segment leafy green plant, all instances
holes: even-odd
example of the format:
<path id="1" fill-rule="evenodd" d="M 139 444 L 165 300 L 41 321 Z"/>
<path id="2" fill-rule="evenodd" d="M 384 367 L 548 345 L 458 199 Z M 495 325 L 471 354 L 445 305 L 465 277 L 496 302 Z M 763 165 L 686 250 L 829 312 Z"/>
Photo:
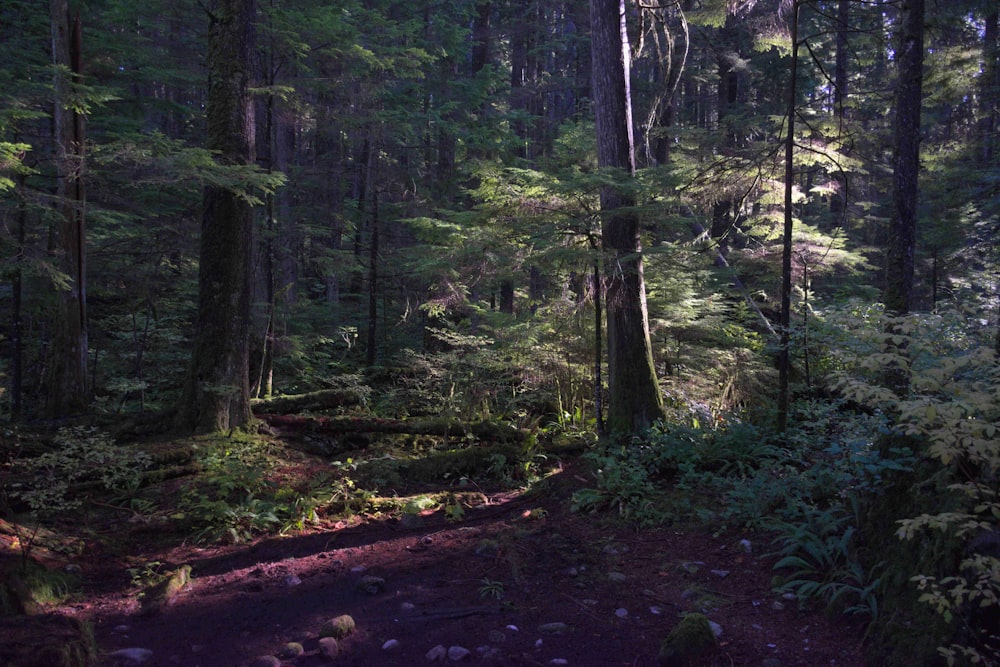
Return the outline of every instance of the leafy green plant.
<path id="1" fill-rule="evenodd" d="M 958 544 L 961 557 L 936 564 L 936 573 L 906 571 L 909 581 L 918 588 L 920 602 L 932 608 L 954 632 L 950 640 L 937 650 L 951 664 L 986 664 L 1000 660 L 1000 636 L 977 620 L 1000 612 L 1000 562 L 994 553 L 983 552 L 975 545 L 986 536 L 995 535 L 1000 512 L 1000 394 L 1000 366 L 997 355 L 981 328 L 971 325 L 967 312 L 944 312 L 894 319 L 869 334 L 877 352 L 844 365 L 846 370 L 839 377 L 839 388 L 849 398 L 894 416 L 893 440 L 906 438 L 922 447 L 922 453 L 939 465 L 926 467 L 924 482 L 945 490 L 936 504 L 946 510 L 898 519 L 897 535 L 902 541 Z M 901 369 L 907 380 L 904 386 L 888 388 L 879 382 L 879 365 Z"/>
<path id="2" fill-rule="evenodd" d="M 144 452 L 116 446 L 109 435 L 90 427 L 70 427 L 60 429 L 52 442 L 56 449 L 31 459 L 24 459 L 15 463 L 14 470 L 21 473 L 21 480 L 10 484 L 9 494 L 25 502 L 34 514 L 49 516 L 78 508 L 83 501 L 72 494 L 72 487 L 91 480 L 108 492 L 133 495 L 141 484 L 143 471 L 151 465 L 153 459 Z"/>
<path id="3" fill-rule="evenodd" d="M 628 459 L 626 452 L 604 455 L 592 454 L 587 456 L 593 466 L 597 487 L 581 489 L 574 493 L 571 502 L 571 509 L 578 512 L 617 511 L 620 515 L 642 526 L 661 525 L 668 517 L 659 501 L 662 495 L 650 479 L 648 471 L 641 465 Z"/>
<path id="4" fill-rule="evenodd" d="M 775 571 L 788 570 L 792 571 L 776 580 L 778 592 L 794 592 L 801 603 L 811 600 L 819 600 L 829 608 L 841 610 L 845 613 L 870 616 L 873 621 L 877 619 L 879 610 L 878 596 L 881 579 L 873 574 L 879 567 L 867 568 L 858 560 L 854 543 L 857 532 L 852 517 L 838 506 L 827 510 L 808 508 L 799 522 L 781 522 L 773 525 L 781 534 L 774 540 L 781 546 L 775 555 L 780 557 L 773 567 Z"/>
<path id="5" fill-rule="evenodd" d="M 479 591 L 480 597 L 491 597 L 497 600 L 502 599 L 505 591 L 503 582 L 484 577 L 480 583 Z"/>
<path id="6" fill-rule="evenodd" d="M 162 570 L 164 563 L 160 561 L 149 561 L 127 569 L 130 579 L 131 585 L 135 588 L 144 588 L 160 582 L 167 575 Z"/>

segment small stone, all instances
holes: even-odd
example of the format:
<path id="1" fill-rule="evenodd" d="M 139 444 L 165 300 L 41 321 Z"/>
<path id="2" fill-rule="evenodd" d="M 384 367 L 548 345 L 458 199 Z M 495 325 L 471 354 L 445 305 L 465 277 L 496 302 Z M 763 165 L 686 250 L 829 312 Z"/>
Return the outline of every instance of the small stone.
<path id="1" fill-rule="evenodd" d="M 730 572 L 729 570 L 717 569 L 709 571 L 714 575 L 721 578 L 725 578 L 729 576 Z"/>
<path id="2" fill-rule="evenodd" d="M 554 658 L 549 661 L 549 664 L 556 665 L 569 665 L 568 660 L 561 658 Z"/>
<path id="3" fill-rule="evenodd" d="M 393 639 L 389 639 L 382 645 L 382 649 L 388 651 L 393 650 L 399 648 L 400 644 L 399 640 Z"/>
<path id="4" fill-rule="evenodd" d="M 628 617 L 629 613 L 627 609 L 623 608 L 619 608 L 614 611 L 616 617 L 623 619 Z"/>
<path id="5" fill-rule="evenodd" d="M 776 611 L 780 611 L 784 610 L 785 606 L 782 602 L 776 600 L 776 601 L 772 602 L 771 607 L 772 610 Z"/>
<path id="6" fill-rule="evenodd" d="M 741 548 L 743 552 L 748 554 L 752 553 L 752 544 L 750 540 L 743 538 L 738 543 L 739 547 Z"/>
<path id="7" fill-rule="evenodd" d="M 380 577 L 370 575 L 366 575 L 361 577 L 355 587 L 358 592 L 362 592 L 371 595 L 375 595 L 381 592 L 385 589 L 385 580 Z"/>
<path id="8" fill-rule="evenodd" d="M 577 577 L 579 573 L 578 569 L 575 567 L 570 567 L 566 572 L 568 576 L 573 577 Z"/>
<path id="9" fill-rule="evenodd" d="M 582 599 L 582 603 L 588 606 L 595 606 L 598 604 L 598 600 L 589 598 Z"/>
<path id="10" fill-rule="evenodd" d="M 505 642 L 506 638 L 505 634 L 498 630 L 490 630 L 488 637 L 491 643 L 497 644 Z"/>
<path id="11" fill-rule="evenodd" d="M 787 592 L 782 595 L 782 598 L 786 600 L 793 601 L 797 599 L 797 595 L 795 593 L 791 592 Z"/>
<path id="12" fill-rule="evenodd" d="M 332 637 L 337 639 L 341 639 L 353 633 L 356 628 L 356 624 L 354 620 L 350 615 L 345 614 L 336 617 L 324 623 L 319 632 L 321 637 Z"/>
<path id="13" fill-rule="evenodd" d="M 627 581 L 627 577 L 624 573 L 612 571 L 608 573 L 608 579 L 615 582 L 619 583 Z"/>
<path id="14" fill-rule="evenodd" d="M 539 639 L 537 639 L 534 645 L 536 649 L 541 647 L 543 645 L 543 641 L 540 637 Z"/>
<path id="15" fill-rule="evenodd" d="M 153 652 L 151 650 L 143 648 L 126 648 L 115 651 L 111 655 L 112 658 L 122 658 L 136 664 L 141 664 L 146 662 L 153 656 Z"/>
<path id="16" fill-rule="evenodd" d="M 302 644 L 297 642 L 287 642 L 278 654 L 280 658 L 291 659 L 300 656 L 304 653 L 304 648 Z"/>
<path id="17" fill-rule="evenodd" d="M 649 612 L 654 615 L 663 615 L 664 611 L 663 607 L 655 605 L 650 607 L 649 608 Z"/>
<path id="18" fill-rule="evenodd" d="M 321 654 L 328 659 L 332 660 L 336 659 L 339 654 L 339 644 L 335 638 L 327 636 L 328 637 L 322 637 L 319 641 L 319 649 Z"/>
<path id="19" fill-rule="evenodd" d="M 131 629 L 129 625 L 122 624 L 114 627 L 113 632 L 119 634 L 124 634 L 128 633 Z"/>
<path id="20" fill-rule="evenodd" d="M 544 634 L 560 634 L 569 630 L 569 626 L 565 623 L 561 622 L 552 622 L 550 623 L 546 623 L 539 626 L 539 631 Z"/>
<path id="21" fill-rule="evenodd" d="M 412 603 L 408 602 L 404 602 L 400 604 L 400 610 L 406 612 L 410 612 L 416 609 L 416 605 Z"/>
<path id="22" fill-rule="evenodd" d="M 429 661 L 436 661 L 443 660 L 447 655 L 447 649 L 442 645 L 436 645 L 425 654 L 425 658 Z"/>
<path id="23" fill-rule="evenodd" d="M 351 568 L 350 572 L 355 574 L 359 574 L 364 572 L 367 571 L 367 567 L 362 565 L 358 565 Z"/>
<path id="24" fill-rule="evenodd" d="M 716 638 L 716 639 L 720 638 L 723 633 L 723 629 L 721 625 L 713 621 L 709 620 L 708 623 L 711 629 L 713 634 Z"/>
<path id="25" fill-rule="evenodd" d="M 297 575 L 292 574 L 288 575 L 284 578 L 285 585 L 288 587 L 294 587 L 299 585 L 303 582 Z"/>
<path id="26" fill-rule="evenodd" d="M 689 562 L 684 562 L 679 566 L 681 571 L 687 574 L 695 574 L 699 572 L 701 568 L 706 563 L 699 561 L 693 561 Z"/>
<path id="27" fill-rule="evenodd" d="M 520 630 L 519 629 L 516 625 L 510 624 L 508 625 L 507 625 L 505 629 L 506 629 L 513 632 L 517 632 Z"/>
<path id="28" fill-rule="evenodd" d="M 602 551 L 606 554 L 611 555 L 619 555 L 623 553 L 623 549 L 627 551 L 627 548 L 621 547 L 617 545 L 613 544 L 606 544 Z"/>
<path id="29" fill-rule="evenodd" d="M 490 539 L 484 539 L 479 542 L 475 548 L 474 553 L 478 556 L 490 558 L 498 556 L 500 551 L 500 545 L 496 540 Z"/>
<path id="30" fill-rule="evenodd" d="M 471 655 L 471 651 L 461 646 L 452 646 L 447 649 L 447 656 L 449 660 L 457 662 L 462 660 Z"/>
<path id="31" fill-rule="evenodd" d="M 281 667 L 281 660 L 275 656 L 269 655 L 265 655 L 263 656 L 259 656 L 250 663 L 251 667 Z"/>

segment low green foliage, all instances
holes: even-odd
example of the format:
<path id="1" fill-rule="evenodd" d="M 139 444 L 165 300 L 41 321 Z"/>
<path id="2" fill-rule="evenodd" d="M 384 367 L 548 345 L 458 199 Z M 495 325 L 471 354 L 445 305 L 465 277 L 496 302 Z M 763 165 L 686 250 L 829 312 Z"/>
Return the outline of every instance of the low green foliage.
<path id="1" fill-rule="evenodd" d="M 116 446 L 109 435 L 89 427 L 70 427 L 60 429 L 53 441 L 54 449 L 37 457 L 15 461 L 14 471 L 20 479 L 9 486 L 8 493 L 26 503 L 34 515 L 42 517 L 54 516 L 79 507 L 83 500 L 72 493 L 73 487 L 87 481 L 94 481 L 105 491 L 132 497 L 141 485 L 143 471 L 151 465 L 152 459 L 144 452 Z"/>
<path id="2" fill-rule="evenodd" d="M 874 621 L 878 618 L 881 578 L 874 574 L 883 564 L 867 568 L 859 560 L 856 553 L 856 530 L 854 517 L 844 511 L 843 506 L 837 505 L 828 509 L 808 508 L 801 519 L 795 522 L 783 522 L 773 525 L 780 535 L 775 541 L 780 546 L 776 554 L 779 558 L 773 567 L 777 571 L 791 570 L 774 581 L 779 592 L 794 592 L 801 603 L 819 599 L 829 608 L 849 614 L 867 616 Z"/>
<path id="3" fill-rule="evenodd" d="M 502 599 L 504 594 L 504 585 L 502 581 L 492 580 L 484 576 L 480 583 L 479 591 L 480 597 L 491 597 L 497 600 Z"/>
<path id="4" fill-rule="evenodd" d="M 926 465 L 925 477 L 915 480 L 915 488 L 932 487 L 942 494 L 934 505 L 941 509 L 914 517 L 897 517 L 897 537 L 927 550 L 940 542 L 959 545 L 949 551 L 961 556 L 935 563 L 935 572 L 902 572 L 919 591 L 918 601 L 931 607 L 953 631 L 937 651 L 950 664 L 988 664 L 1000 660 L 1000 635 L 989 627 L 1000 611 L 1000 562 L 990 540 L 995 542 L 1000 518 L 1000 436 L 1000 365 L 990 340 L 970 321 L 970 314 L 954 311 L 900 318 L 861 332 L 874 348 L 882 351 L 844 362 L 838 388 L 849 398 L 894 417 L 893 441 L 906 439 L 923 447 L 922 454 L 937 465 Z M 907 380 L 905 387 L 888 388 L 878 381 L 884 367 L 899 368 Z"/>
<path id="5" fill-rule="evenodd" d="M 585 488 L 574 493 L 571 503 L 572 510 L 580 512 L 615 511 L 621 516 L 641 526 L 654 526 L 664 523 L 669 516 L 662 507 L 662 493 L 654 484 L 647 469 L 637 462 L 630 459 L 625 449 L 603 454 L 594 453 L 586 455 L 594 470 L 596 488 Z"/>

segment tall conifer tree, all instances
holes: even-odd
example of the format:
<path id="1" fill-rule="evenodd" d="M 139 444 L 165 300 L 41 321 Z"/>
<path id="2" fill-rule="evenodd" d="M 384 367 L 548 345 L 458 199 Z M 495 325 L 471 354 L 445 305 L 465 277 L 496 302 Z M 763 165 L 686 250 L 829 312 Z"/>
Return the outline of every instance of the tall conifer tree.
<path id="1" fill-rule="evenodd" d="M 634 209 L 635 197 L 622 188 L 609 185 L 601 190 L 602 242 L 605 255 L 609 383 L 608 430 L 613 431 L 633 431 L 648 426 L 665 414 L 652 358 L 641 250 L 639 219 Z M 633 176 L 635 163 L 629 78 L 629 49 L 623 0 L 591 0 L 593 102 L 596 122 L 598 160 L 599 166 L 619 169 Z"/>
<path id="2" fill-rule="evenodd" d="M 252 207 L 245 197 L 229 188 L 209 184 L 204 191 L 201 233 L 197 327 L 191 366 L 180 406 L 178 421 L 179 427 L 204 432 L 237 428 L 250 421 L 249 360 L 250 292 L 253 222 Z M 209 75 L 209 88 L 207 114 L 208 148 L 218 152 L 220 162 L 229 165 L 252 165 L 254 161 L 254 105 L 249 94 L 255 48 L 255 0 L 218 0 L 211 9 L 207 60 Z"/>

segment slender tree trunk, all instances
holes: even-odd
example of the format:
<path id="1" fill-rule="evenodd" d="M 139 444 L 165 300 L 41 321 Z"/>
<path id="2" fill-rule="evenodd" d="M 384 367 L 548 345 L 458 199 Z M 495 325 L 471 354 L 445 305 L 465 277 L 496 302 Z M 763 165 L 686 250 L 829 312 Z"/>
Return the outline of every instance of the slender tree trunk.
<path id="1" fill-rule="evenodd" d="M 22 287 L 24 252 L 27 224 L 27 204 L 25 200 L 25 176 L 19 173 L 16 177 L 16 194 L 18 198 L 18 206 L 16 220 L 16 247 L 15 264 L 11 279 L 12 302 L 11 307 L 11 353 L 10 372 L 11 376 L 10 389 L 10 419 L 12 423 L 19 423 L 23 415 L 23 332 Z"/>
<path id="2" fill-rule="evenodd" d="M 51 0 L 52 52 L 55 68 L 55 107 L 53 111 L 53 129 L 57 175 L 57 205 L 59 216 L 52 251 L 67 279 L 67 287 L 59 290 L 58 299 L 59 306 L 47 368 L 46 389 L 46 416 L 56 418 L 85 411 L 88 401 L 87 363 L 88 345 L 86 302 L 85 197 L 84 182 L 85 150 L 85 132 L 84 117 L 70 106 L 73 95 L 72 86 L 82 81 L 82 29 L 78 9 L 71 9 L 67 0 Z"/>
<path id="3" fill-rule="evenodd" d="M 982 163 L 987 166 L 994 165 L 996 156 L 997 134 L 1000 129 L 1000 11 L 995 7 L 985 17 L 982 81 L 980 94 L 981 104 L 980 114 L 983 128 L 981 136 L 982 152 Z"/>
<path id="4" fill-rule="evenodd" d="M 632 432 L 643 428 L 664 416 L 663 404 L 653 363 L 648 323 L 638 216 L 632 209 L 635 203 L 633 197 L 619 188 L 608 186 L 601 190 L 602 236 L 605 265 L 609 384 L 608 429 L 613 432 Z M 628 174 L 635 174 L 634 145 L 629 77 L 630 64 L 624 0 L 590 0 L 591 9 L 593 98 L 595 114 L 599 166 L 619 169 Z"/>
<path id="5" fill-rule="evenodd" d="M 848 36 L 850 16 L 850 5 L 852 0 L 838 0 L 837 9 L 835 64 L 834 71 L 833 113 L 838 121 L 838 133 L 843 134 L 845 130 L 846 106 L 849 85 L 848 70 L 849 41 Z M 833 225 L 841 223 L 843 217 L 846 213 L 846 199 L 848 187 L 847 174 L 841 171 L 836 171 L 833 176 L 837 184 L 837 191 L 830 196 L 830 210 Z"/>
<path id="6" fill-rule="evenodd" d="M 795 131 L 794 126 L 796 111 L 799 43 L 798 36 L 799 8 L 799 0 L 792 0 L 790 26 L 792 49 L 786 116 L 785 164 L 784 185 L 784 219 L 781 285 L 780 340 L 778 365 L 779 371 L 779 389 L 777 419 L 779 432 L 785 433 L 787 426 L 790 398 L 790 380 L 791 368 L 790 345 L 793 232 L 794 223 L 793 204 Z"/>
<path id="7" fill-rule="evenodd" d="M 199 274 L 199 302 L 191 369 L 178 411 L 178 427 L 199 432 L 238 429 L 251 419 L 249 383 L 249 347 L 253 214 L 251 206 L 235 192 L 218 186 L 207 186 L 204 191 Z M 255 0 L 217 0 L 211 9 L 207 58 L 209 77 L 209 92 L 207 110 L 209 148 L 218 151 L 221 162 L 233 165 L 254 164 L 255 135 L 254 106 L 249 94 L 255 47 Z"/>
<path id="8" fill-rule="evenodd" d="M 593 283 L 594 305 L 595 311 L 594 316 L 595 332 L 594 345 L 595 349 L 594 360 L 594 386 L 595 420 L 598 434 L 603 436 L 605 432 L 603 397 L 603 351 L 602 347 L 603 333 L 603 282 L 600 267 L 600 261 L 596 258 L 593 263 L 592 273 Z"/>
<path id="9" fill-rule="evenodd" d="M 981 153 L 983 168 L 994 172 L 999 166 L 997 146 L 1000 129 L 1000 10 L 995 6 L 985 16 L 982 81 L 980 94 L 981 102 L 980 114 L 982 119 Z M 995 342 L 995 349 L 1000 355 L 1000 318 L 998 318 Z"/>
<path id="10" fill-rule="evenodd" d="M 373 190 L 372 205 L 371 235 L 369 253 L 369 284 L 368 325 L 366 355 L 366 365 L 371 368 L 375 365 L 377 357 L 378 288 L 379 225 L 378 195 L 377 190 Z"/>

